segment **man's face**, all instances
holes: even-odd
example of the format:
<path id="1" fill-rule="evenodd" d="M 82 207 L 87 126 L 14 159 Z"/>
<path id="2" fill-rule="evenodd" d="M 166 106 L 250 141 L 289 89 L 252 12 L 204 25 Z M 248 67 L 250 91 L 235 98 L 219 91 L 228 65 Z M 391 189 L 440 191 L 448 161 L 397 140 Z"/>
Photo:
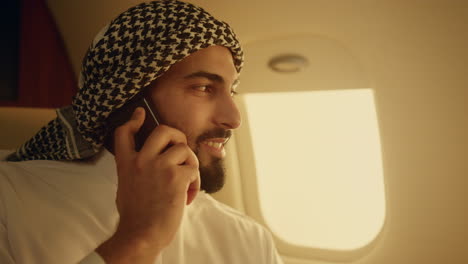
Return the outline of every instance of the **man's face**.
<path id="1" fill-rule="evenodd" d="M 153 83 L 151 89 L 151 96 L 162 123 L 178 129 L 186 134 L 189 146 L 195 153 L 199 159 L 201 180 L 201 188 L 208 193 L 212 193 L 221 189 L 224 184 L 224 168 L 222 162 L 225 155 L 224 145 L 230 137 L 233 129 L 239 127 L 241 120 L 239 111 L 233 100 L 234 89 L 238 82 L 238 75 L 234 66 L 232 55 L 227 48 L 219 46 L 211 46 L 195 53 L 175 64 L 162 76 Z"/>

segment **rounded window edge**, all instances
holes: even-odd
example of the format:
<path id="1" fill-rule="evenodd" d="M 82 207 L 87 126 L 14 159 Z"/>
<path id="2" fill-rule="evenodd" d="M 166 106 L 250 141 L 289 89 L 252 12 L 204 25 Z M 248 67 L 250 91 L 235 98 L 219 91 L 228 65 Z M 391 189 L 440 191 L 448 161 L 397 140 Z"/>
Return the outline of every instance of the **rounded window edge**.
<path id="1" fill-rule="evenodd" d="M 278 250 L 281 255 L 288 259 L 288 264 L 316 264 L 318 260 L 321 263 L 352 262 L 364 257 L 370 253 L 381 240 L 387 225 L 387 194 L 385 182 L 385 176 L 383 180 L 384 184 L 384 197 L 383 220 L 375 236 L 366 243 L 361 246 L 354 249 L 345 250 L 305 247 L 287 242 L 273 232 L 264 217 L 261 211 L 258 193 L 258 185 L 256 177 L 256 168 L 254 162 L 254 155 L 249 123 L 247 118 L 245 102 L 240 95 L 235 99 L 242 115 L 245 119 L 241 128 L 237 129 L 236 134 L 236 150 L 237 160 L 239 167 L 238 173 L 243 191 L 241 196 L 243 206 L 245 213 L 261 224 L 271 232 Z"/>

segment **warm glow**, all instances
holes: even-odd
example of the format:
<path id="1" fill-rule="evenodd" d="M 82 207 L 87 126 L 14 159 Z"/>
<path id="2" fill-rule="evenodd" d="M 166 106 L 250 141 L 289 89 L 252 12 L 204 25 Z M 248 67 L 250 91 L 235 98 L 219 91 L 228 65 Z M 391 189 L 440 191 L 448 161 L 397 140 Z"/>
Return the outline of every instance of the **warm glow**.
<path id="1" fill-rule="evenodd" d="M 260 203 L 263 217 L 275 235 L 289 243 L 308 247 L 347 250 L 355 249 L 365 245 L 374 239 L 382 227 L 385 216 L 385 197 L 379 131 L 372 89 L 323 91 L 248 94 L 244 96 L 253 145 Z"/>

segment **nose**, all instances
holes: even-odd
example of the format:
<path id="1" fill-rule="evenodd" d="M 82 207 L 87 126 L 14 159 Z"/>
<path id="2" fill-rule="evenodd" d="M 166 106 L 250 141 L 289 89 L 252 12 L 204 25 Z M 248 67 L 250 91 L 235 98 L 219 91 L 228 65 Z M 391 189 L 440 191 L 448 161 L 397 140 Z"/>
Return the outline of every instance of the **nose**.
<path id="1" fill-rule="evenodd" d="M 235 102 L 233 97 L 228 95 L 225 99 L 218 102 L 216 112 L 215 121 L 217 126 L 221 127 L 225 129 L 234 129 L 238 128 L 241 124 L 241 116 L 238 108 Z"/>

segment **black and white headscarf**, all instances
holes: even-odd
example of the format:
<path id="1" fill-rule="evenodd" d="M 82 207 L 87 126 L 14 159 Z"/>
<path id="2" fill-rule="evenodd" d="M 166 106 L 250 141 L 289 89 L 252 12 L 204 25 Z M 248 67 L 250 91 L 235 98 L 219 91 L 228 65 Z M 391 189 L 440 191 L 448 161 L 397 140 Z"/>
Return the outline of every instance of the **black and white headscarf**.
<path id="1" fill-rule="evenodd" d="M 191 4 L 173 0 L 163 0 L 140 4 L 128 10 L 117 17 L 96 36 L 83 61 L 79 84 L 79 90 L 71 105 L 57 110 L 57 117 L 44 127 L 7 159 L 13 161 L 45 159 L 50 160 L 75 160 L 94 156 L 102 147 L 105 135 L 105 121 L 109 114 L 119 108 L 149 84 L 168 70 L 170 66 L 197 51 L 215 45 L 225 46 L 231 50 L 236 70 L 240 72 L 243 62 L 243 53 L 239 42 L 229 25 L 216 19 L 204 10 Z"/>

